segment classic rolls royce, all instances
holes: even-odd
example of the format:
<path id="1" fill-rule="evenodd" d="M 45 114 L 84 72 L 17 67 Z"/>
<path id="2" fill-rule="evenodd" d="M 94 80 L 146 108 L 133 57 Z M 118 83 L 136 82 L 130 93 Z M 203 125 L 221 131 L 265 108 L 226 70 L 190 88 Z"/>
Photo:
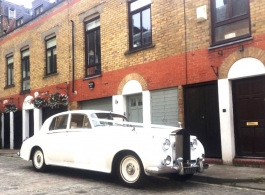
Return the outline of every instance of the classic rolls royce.
<path id="1" fill-rule="evenodd" d="M 203 145 L 195 136 L 191 136 L 186 130 L 179 127 L 146 124 L 129 122 L 125 116 L 113 112 L 92 110 L 79 110 L 77 111 L 67 111 L 52 116 L 45 121 L 38 133 L 24 141 L 18 155 L 23 159 L 28 161 L 32 159 L 32 165 L 36 171 L 46 171 L 49 165 L 60 166 L 110 173 L 116 173 L 121 182 L 128 187 L 138 187 L 142 184 L 144 176 L 163 176 L 178 180 L 188 180 L 197 172 L 201 172 L 209 166 L 205 161 L 205 157 Z"/>

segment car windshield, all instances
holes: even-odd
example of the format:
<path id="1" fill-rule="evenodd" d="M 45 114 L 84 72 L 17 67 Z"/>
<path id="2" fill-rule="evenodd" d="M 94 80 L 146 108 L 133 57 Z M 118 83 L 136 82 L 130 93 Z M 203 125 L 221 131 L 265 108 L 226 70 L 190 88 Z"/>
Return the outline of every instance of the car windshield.
<path id="1" fill-rule="evenodd" d="M 94 119 L 92 118 L 96 119 L 100 119 L 98 120 L 92 120 L 94 124 L 94 126 L 98 126 L 113 125 L 120 125 L 119 123 L 115 123 L 107 121 L 100 121 L 103 120 L 111 120 L 121 122 L 128 122 L 128 120 L 125 116 L 117 114 L 111 113 L 111 112 L 109 113 L 95 113 L 91 114 L 91 118 Z"/>

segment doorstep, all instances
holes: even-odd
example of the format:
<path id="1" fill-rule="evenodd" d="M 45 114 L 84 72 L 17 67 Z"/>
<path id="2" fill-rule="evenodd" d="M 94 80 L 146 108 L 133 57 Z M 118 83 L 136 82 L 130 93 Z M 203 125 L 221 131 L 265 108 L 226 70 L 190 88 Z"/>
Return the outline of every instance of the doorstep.
<path id="1" fill-rule="evenodd" d="M 234 158 L 233 161 L 233 165 L 235 166 L 250 167 L 265 168 L 265 159 L 258 159 L 242 158 Z"/>

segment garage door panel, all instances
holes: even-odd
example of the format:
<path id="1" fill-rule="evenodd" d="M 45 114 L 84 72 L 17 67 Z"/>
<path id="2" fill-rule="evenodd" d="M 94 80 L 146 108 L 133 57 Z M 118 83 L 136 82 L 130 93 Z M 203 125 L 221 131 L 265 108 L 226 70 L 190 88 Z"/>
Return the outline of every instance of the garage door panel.
<path id="1" fill-rule="evenodd" d="M 178 126 L 178 92 L 177 88 L 169 88 L 171 89 L 166 89 L 154 91 L 151 92 L 151 118 L 152 124 L 168 125 L 173 126 Z"/>
<path id="2" fill-rule="evenodd" d="M 113 111 L 112 106 L 112 98 L 110 97 L 108 98 L 98 99 L 94 100 L 90 100 L 82 102 L 81 103 L 81 107 L 84 111 L 86 109 L 93 110 L 98 110 Z"/>

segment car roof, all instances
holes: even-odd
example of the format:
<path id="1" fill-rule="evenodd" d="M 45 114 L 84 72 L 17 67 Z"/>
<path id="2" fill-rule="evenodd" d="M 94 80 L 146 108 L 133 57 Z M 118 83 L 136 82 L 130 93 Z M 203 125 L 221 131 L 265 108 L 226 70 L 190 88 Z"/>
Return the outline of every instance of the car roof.
<path id="1" fill-rule="evenodd" d="M 57 115 L 61 114 L 74 113 L 84 113 L 88 114 L 97 113 L 112 113 L 112 111 L 108 111 L 98 110 L 72 110 L 70 111 L 66 111 L 55 114 L 55 115 L 59 114 Z"/>

